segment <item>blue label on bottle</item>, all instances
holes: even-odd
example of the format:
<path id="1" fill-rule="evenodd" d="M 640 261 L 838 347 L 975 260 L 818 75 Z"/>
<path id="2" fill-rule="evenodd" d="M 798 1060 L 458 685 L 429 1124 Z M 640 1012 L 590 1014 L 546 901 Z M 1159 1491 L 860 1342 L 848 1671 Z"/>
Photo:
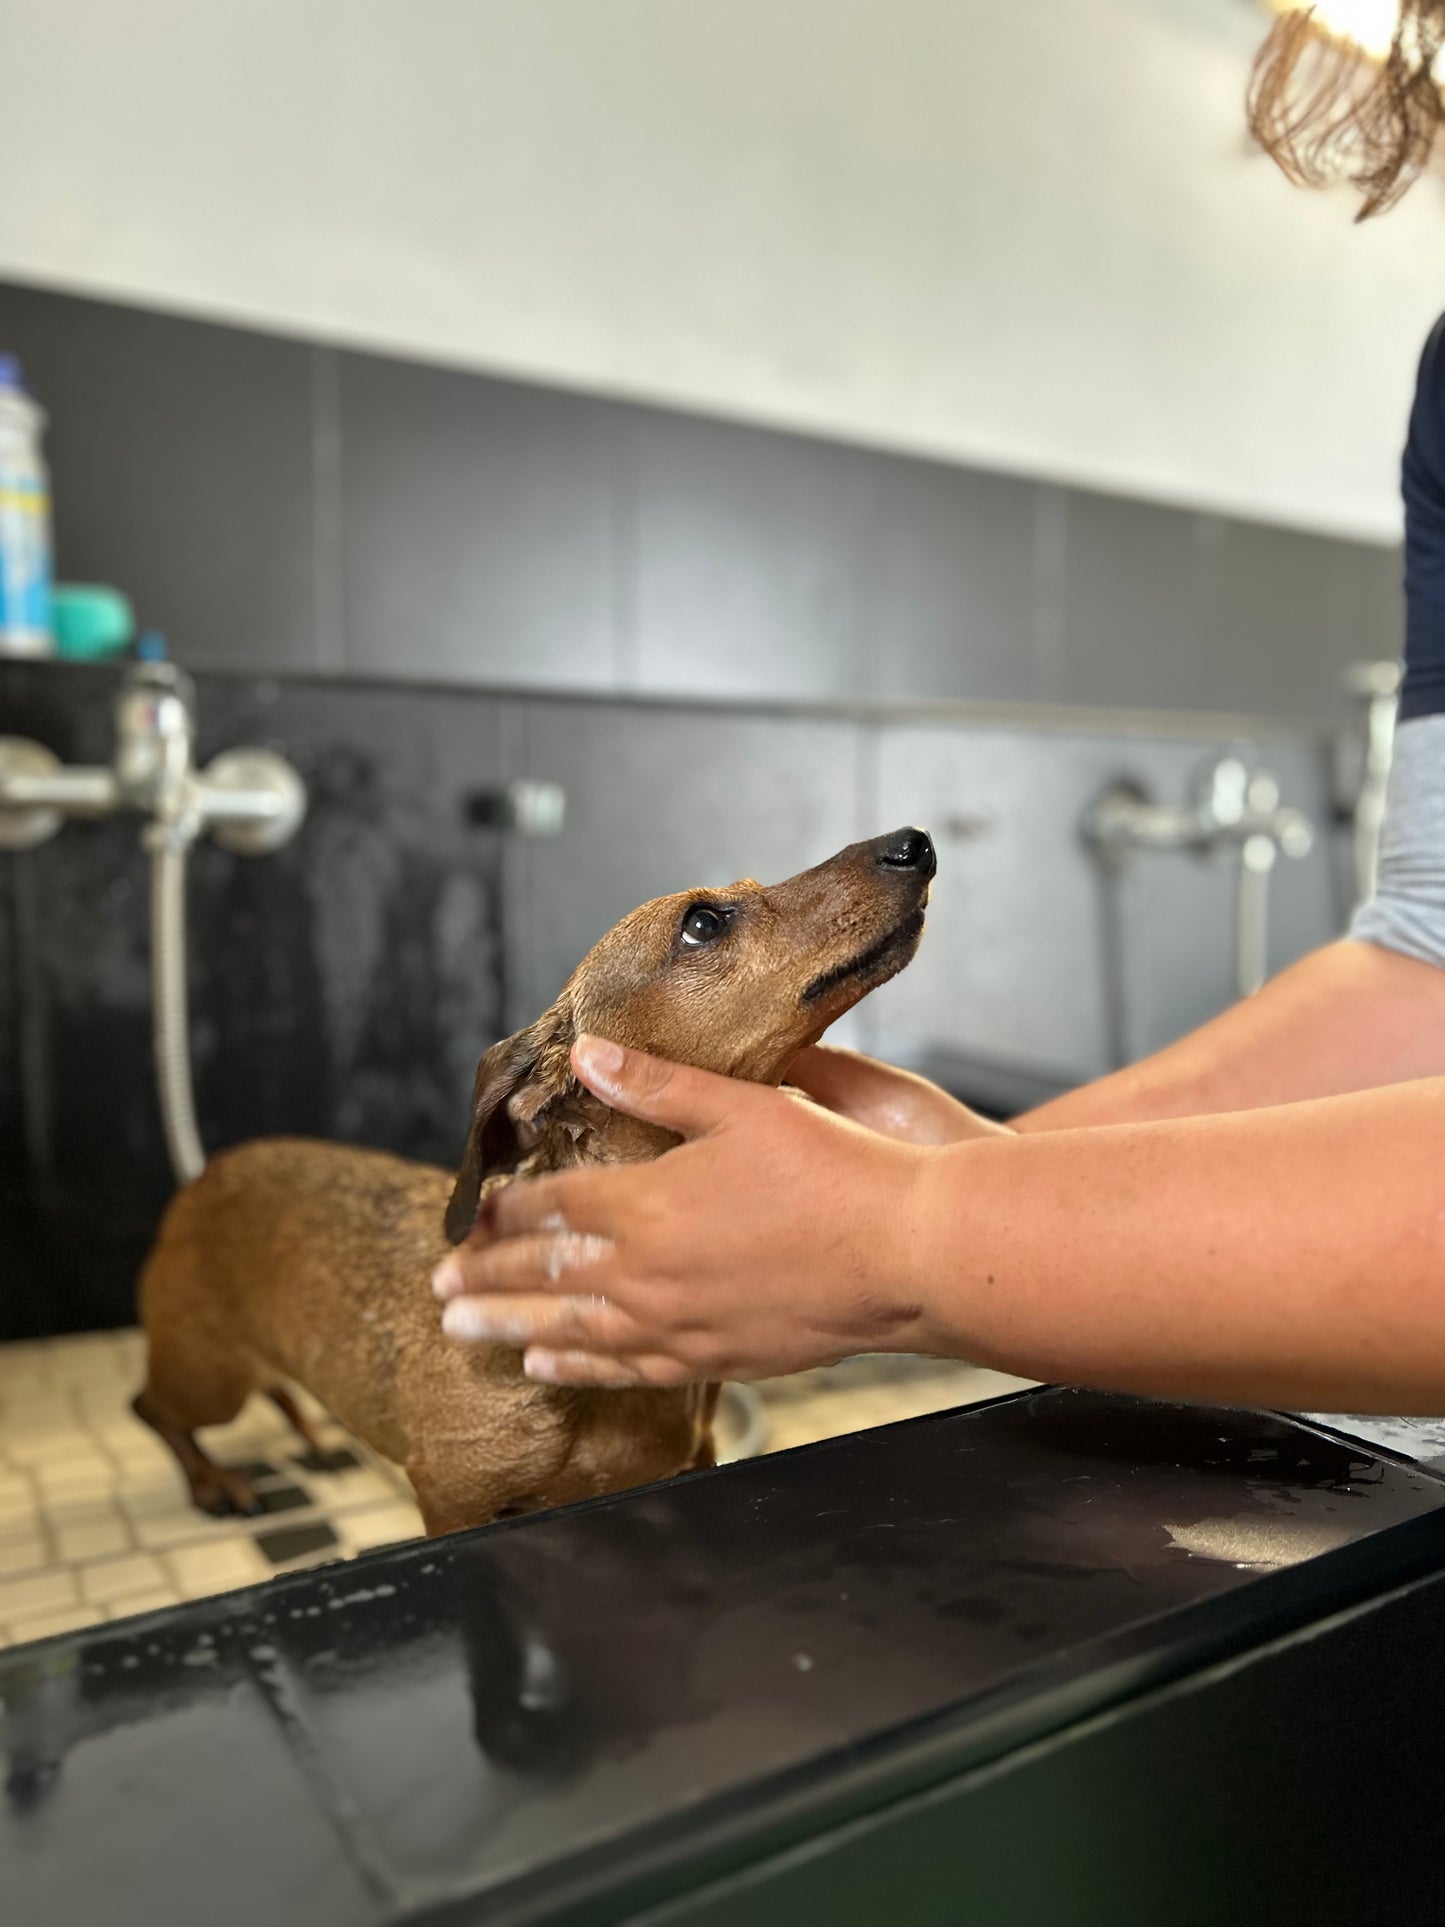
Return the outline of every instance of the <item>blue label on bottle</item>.
<path id="1" fill-rule="evenodd" d="M 0 473 L 0 637 L 9 632 L 33 636 L 47 636 L 51 627 L 51 566 L 47 491 L 33 476 Z"/>

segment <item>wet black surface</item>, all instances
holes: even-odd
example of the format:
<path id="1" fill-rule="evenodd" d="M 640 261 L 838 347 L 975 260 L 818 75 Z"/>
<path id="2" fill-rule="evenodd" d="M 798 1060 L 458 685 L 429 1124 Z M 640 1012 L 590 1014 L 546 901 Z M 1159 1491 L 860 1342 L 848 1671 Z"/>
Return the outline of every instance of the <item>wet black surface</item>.
<path id="1" fill-rule="evenodd" d="M 5 1779 L 0 1875 L 8 1919 L 19 1923 L 304 1920 L 312 1925 L 428 1915 L 445 1901 L 489 1894 L 488 1918 L 549 1911 L 550 1895 L 611 1880 L 665 1843 L 673 1850 L 724 1822 L 745 1827 L 932 1737 L 976 1758 L 1325 1610 L 1445 1558 L 1445 1486 L 1286 1421 L 1054 1390 L 896 1426 L 482 1533 L 399 1549 L 171 1613 L 13 1651 L 0 1664 Z"/>

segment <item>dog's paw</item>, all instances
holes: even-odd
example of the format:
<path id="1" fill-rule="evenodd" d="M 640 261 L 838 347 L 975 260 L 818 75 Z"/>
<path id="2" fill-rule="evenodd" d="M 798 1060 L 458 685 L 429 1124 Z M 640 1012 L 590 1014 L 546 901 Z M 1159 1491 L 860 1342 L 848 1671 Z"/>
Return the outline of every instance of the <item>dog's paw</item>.
<path id="1" fill-rule="evenodd" d="M 198 1508 L 209 1516 L 219 1518 L 234 1516 L 256 1516 L 263 1510 L 250 1482 L 243 1474 L 230 1472 L 223 1468 L 215 1468 L 213 1476 L 197 1481 L 192 1488 L 192 1498 Z"/>

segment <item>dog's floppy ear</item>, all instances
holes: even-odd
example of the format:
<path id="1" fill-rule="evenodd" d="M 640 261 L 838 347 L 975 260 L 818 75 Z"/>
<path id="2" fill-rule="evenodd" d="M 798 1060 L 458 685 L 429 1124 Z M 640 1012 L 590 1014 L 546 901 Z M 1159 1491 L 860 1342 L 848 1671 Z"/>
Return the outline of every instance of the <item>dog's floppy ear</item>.
<path id="1" fill-rule="evenodd" d="M 581 1089 L 570 1070 L 570 1050 L 575 1030 L 565 1001 L 559 1001 L 535 1024 L 492 1046 L 483 1057 L 477 1071 L 471 1121 L 460 1170 L 445 1216 L 446 1237 L 453 1245 L 465 1239 L 475 1224 L 484 1180 L 514 1171 L 536 1145 L 546 1118 L 568 1094 L 580 1097 Z"/>

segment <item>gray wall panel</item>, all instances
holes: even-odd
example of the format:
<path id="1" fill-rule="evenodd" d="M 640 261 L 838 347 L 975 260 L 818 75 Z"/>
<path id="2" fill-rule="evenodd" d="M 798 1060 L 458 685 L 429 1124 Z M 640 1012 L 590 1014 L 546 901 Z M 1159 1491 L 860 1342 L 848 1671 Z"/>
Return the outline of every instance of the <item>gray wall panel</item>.
<path id="1" fill-rule="evenodd" d="M 630 442 L 634 504 L 630 655 L 641 690 L 728 696 L 825 696 L 859 691 L 863 678 L 859 652 L 873 508 L 873 469 L 864 454 L 798 438 L 676 416 L 640 413 Z"/>
<path id="2" fill-rule="evenodd" d="M 1082 801 L 1098 787 L 1111 765 L 1107 746 L 1019 735 L 1007 730 L 958 731 L 926 725 L 884 728 L 880 748 L 880 802 L 883 813 L 913 820 L 936 831 L 941 862 L 925 942 L 910 970 L 871 1000 L 868 1023 L 886 1049 L 901 1040 L 958 1053 L 1014 1061 L 1046 1073 L 1086 1073 L 1101 1063 L 1103 1001 L 1096 896 L 1088 866 L 1077 847 L 1075 825 Z M 965 837 L 950 835 L 950 822 L 961 818 L 973 827 Z"/>
<path id="3" fill-rule="evenodd" d="M 1110 1067 L 1120 1040 L 1112 1002 L 1118 982 L 1124 997 L 1123 1045 L 1131 1057 L 1156 1048 L 1224 1008 L 1234 997 L 1236 873 L 1233 863 L 1174 853 L 1141 855 L 1110 885 L 1079 835 L 1081 815 L 1108 783 L 1126 776 L 1161 801 L 1183 800 L 1199 770 L 1234 744 L 983 728 L 893 725 L 879 731 L 879 807 L 884 817 L 914 820 L 936 832 L 941 864 L 925 941 L 911 969 L 869 1001 L 867 1035 L 884 1051 L 946 1051 L 962 1057 L 1009 1062 L 1061 1079 L 1094 1076 Z M 1302 862 L 1280 862 L 1273 881 L 1271 963 L 1275 969 L 1335 934 L 1338 913 L 1332 891 L 1320 760 L 1311 745 L 1267 740 L 1252 749 L 1251 760 L 1277 773 L 1285 800 L 1313 815 L 1323 831 L 1311 856 Z"/>
<path id="4" fill-rule="evenodd" d="M 1392 654 L 1400 639 L 1399 557 L 1374 548 L 476 375 L 400 362 L 0 284 L 0 347 L 19 350 L 50 416 L 62 575 L 120 585 L 195 665 L 754 700 L 880 694 L 1204 709 L 1292 718 L 1339 716 L 1338 669 L 1359 654 Z"/>
<path id="5" fill-rule="evenodd" d="M 1191 671 L 1179 684 L 1179 697 L 1187 706 L 1209 708 L 1213 689 L 1236 687 L 1249 691 L 1251 707 L 1269 715 L 1339 717 L 1348 707 L 1341 685 L 1344 666 L 1359 658 L 1388 656 L 1398 651 L 1401 636 L 1399 598 L 1382 593 L 1381 570 L 1348 546 L 1317 536 L 1202 516 L 1195 523 L 1201 643 Z"/>
<path id="6" fill-rule="evenodd" d="M 567 824 L 562 836 L 525 845 L 529 900 L 524 967 L 534 1015 L 553 998 L 579 959 L 618 918 L 653 896 L 699 886 L 717 886 L 747 875 L 774 882 L 827 856 L 856 836 L 855 727 L 849 723 L 688 710 L 636 709 L 558 701 L 528 705 L 526 758 L 530 774 L 564 783 L 568 792 Z"/>
<path id="7" fill-rule="evenodd" d="M 877 507 L 861 669 L 863 687 L 872 694 L 1028 701 L 1052 694 L 1039 655 L 1036 567 L 1038 489 L 1033 484 L 925 463 L 879 456 L 875 463 Z"/>
<path id="8" fill-rule="evenodd" d="M 1065 701 L 1149 708 L 1188 707 L 1195 666 L 1204 638 L 1195 577 L 1194 518 L 1170 509 L 1070 491 L 1067 497 L 1066 572 L 1061 695 Z M 1228 708 L 1231 700 L 1223 682 L 1213 707 Z"/>
<path id="9" fill-rule="evenodd" d="M 611 410 L 585 398 L 349 353 L 340 358 L 341 537 L 344 559 L 345 648 L 349 667 L 366 673 L 521 685 L 607 688 L 616 685 Z"/>

